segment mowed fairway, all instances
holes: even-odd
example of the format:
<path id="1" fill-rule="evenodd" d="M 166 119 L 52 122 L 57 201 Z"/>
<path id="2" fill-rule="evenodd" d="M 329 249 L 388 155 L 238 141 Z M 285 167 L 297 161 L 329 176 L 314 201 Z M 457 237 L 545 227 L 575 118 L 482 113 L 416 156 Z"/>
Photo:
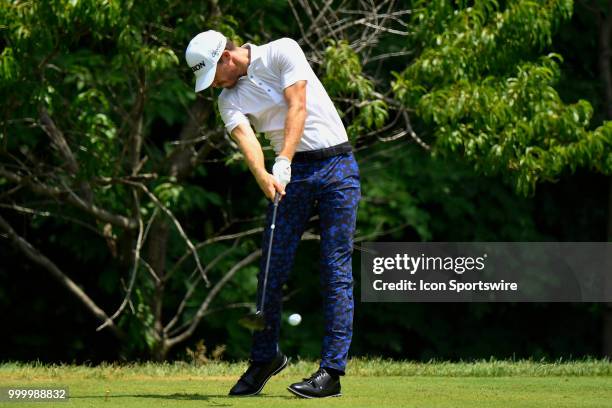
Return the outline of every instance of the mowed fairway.
<path id="1" fill-rule="evenodd" d="M 316 363 L 304 361 L 295 362 L 279 375 L 272 377 L 260 395 L 255 397 L 228 397 L 227 393 L 247 364 L 217 363 L 198 367 L 184 364 L 150 364 L 123 366 L 108 365 L 95 367 L 6 364 L 0 366 L 0 386 L 49 387 L 62 385 L 68 387 L 71 398 L 60 407 L 200 407 L 204 406 L 287 407 L 315 404 L 321 406 L 374 407 L 612 407 L 612 364 L 606 361 L 597 361 L 548 364 L 531 362 L 424 363 L 394 362 L 378 360 L 352 359 L 352 368 L 342 380 L 343 396 L 318 401 L 296 398 L 285 389 L 288 385 L 310 374 L 316 367 Z M 24 407 L 58 406 L 58 403 L 36 402 L 4 403 L 0 402 L 1 406 Z"/>

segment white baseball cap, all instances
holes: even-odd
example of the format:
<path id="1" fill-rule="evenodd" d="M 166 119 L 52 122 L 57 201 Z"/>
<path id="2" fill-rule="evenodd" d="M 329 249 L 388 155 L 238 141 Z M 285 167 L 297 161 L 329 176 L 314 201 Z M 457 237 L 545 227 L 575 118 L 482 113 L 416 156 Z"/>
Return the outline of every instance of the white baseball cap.
<path id="1" fill-rule="evenodd" d="M 213 30 L 208 30 L 197 35 L 192 39 L 186 49 L 185 56 L 187 63 L 195 74 L 196 78 L 195 92 L 201 91 L 209 87 L 213 82 L 215 75 L 217 63 L 223 50 L 224 50 L 227 40 L 223 34 Z"/>

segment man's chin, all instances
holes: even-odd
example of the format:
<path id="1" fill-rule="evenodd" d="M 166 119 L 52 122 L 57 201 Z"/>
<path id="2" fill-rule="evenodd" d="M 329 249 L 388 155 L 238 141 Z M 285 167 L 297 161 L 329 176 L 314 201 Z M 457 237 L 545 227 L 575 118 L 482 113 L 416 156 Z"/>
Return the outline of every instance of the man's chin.
<path id="1" fill-rule="evenodd" d="M 231 89 L 235 87 L 239 81 L 238 80 L 237 78 L 236 80 L 231 83 L 225 87 Z"/>

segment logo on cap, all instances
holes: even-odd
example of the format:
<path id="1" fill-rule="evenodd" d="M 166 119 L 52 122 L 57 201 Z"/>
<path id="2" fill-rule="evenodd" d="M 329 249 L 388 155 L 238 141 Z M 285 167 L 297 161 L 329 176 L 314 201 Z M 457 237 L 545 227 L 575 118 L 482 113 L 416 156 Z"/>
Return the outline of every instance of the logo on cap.
<path id="1" fill-rule="evenodd" d="M 217 46 L 211 53 L 212 58 L 216 58 L 219 53 L 221 50 L 222 44 L 223 46 L 223 41 L 220 41 Z"/>
<path id="2" fill-rule="evenodd" d="M 201 69 L 201 68 L 205 67 L 205 62 L 204 60 L 190 68 L 193 70 L 191 71 L 195 72 Z"/>

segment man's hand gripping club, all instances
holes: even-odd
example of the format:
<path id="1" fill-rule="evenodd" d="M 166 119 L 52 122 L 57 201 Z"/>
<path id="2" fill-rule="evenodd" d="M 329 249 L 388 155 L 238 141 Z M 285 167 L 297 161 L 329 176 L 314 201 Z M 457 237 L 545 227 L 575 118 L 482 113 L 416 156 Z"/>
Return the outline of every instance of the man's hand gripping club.
<path id="1" fill-rule="evenodd" d="M 285 194 L 285 186 L 290 181 L 291 173 L 290 162 L 287 157 L 281 156 L 277 157 L 273 169 L 273 174 L 270 174 L 265 168 L 263 152 L 261 146 L 252 129 L 248 124 L 239 124 L 231 133 L 232 138 L 238 143 L 240 149 L 245 157 L 246 162 L 262 191 L 269 200 L 274 201 L 275 194 L 279 191 L 281 200 Z"/>

